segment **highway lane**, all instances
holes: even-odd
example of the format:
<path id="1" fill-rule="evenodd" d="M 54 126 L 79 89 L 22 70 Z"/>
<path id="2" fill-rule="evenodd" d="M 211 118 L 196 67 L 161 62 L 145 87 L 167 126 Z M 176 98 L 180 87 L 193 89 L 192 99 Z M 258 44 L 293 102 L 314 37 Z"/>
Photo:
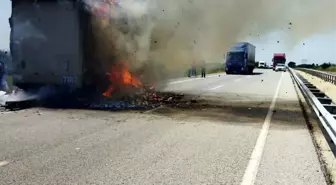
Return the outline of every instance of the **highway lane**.
<path id="1" fill-rule="evenodd" d="M 210 100 L 224 107 L 206 107 L 187 109 L 162 108 L 143 113 L 135 112 L 103 112 L 91 111 L 34 109 L 1 115 L 0 126 L 0 184 L 193 184 L 246 184 L 253 182 L 257 184 L 326 184 L 309 132 L 306 126 L 300 110 L 293 84 L 288 73 L 273 72 L 272 70 L 255 70 L 260 73 L 256 75 L 217 75 L 204 79 L 177 79 L 169 83 L 165 90 L 182 92 L 196 96 L 201 101 Z"/>
<path id="2" fill-rule="evenodd" d="M 256 101 L 262 100 L 271 101 L 272 98 L 277 85 L 276 82 L 279 78 L 281 73 L 268 70 L 256 69 L 254 75 L 226 75 L 225 73 L 217 74 L 205 79 L 199 78 L 189 79 L 176 80 L 170 83 L 164 90 L 167 91 L 182 92 L 190 94 L 200 95 L 207 96 L 215 96 L 220 97 L 228 101 L 241 101 L 245 100 Z"/>

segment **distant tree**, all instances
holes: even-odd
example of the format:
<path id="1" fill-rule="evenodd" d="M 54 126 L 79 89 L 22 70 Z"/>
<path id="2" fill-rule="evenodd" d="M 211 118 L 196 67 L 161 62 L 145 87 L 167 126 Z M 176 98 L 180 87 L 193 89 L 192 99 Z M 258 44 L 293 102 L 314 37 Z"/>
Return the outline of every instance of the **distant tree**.
<path id="1" fill-rule="evenodd" d="M 11 62 L 12 60 L 9 52 L 4 50 L 0 50 L 0 62 L 6 66 L 4 67 L 8 70 L 12 69 L 11 68 Z"/>
<path id="2" fill-rule="evenodd" d="M 294 68 L 296 67 L 296 63 L 292 61 L 291 60 L 288 64 L 289 67 Z"/>
<path id="3" fill-rule="evenodd" d="M 299 64 L 301 65 L 297 65 L 296 67 L 303 68 L 312 68 L 312 64 Z"/>
<path id="4" fill-rule="evenodd" d="M 324 69 L 326 69 L 330 67 L 331 65 L 331 63 L 323 63 L 322 65 L 321 63 L 321 68 Z"/>

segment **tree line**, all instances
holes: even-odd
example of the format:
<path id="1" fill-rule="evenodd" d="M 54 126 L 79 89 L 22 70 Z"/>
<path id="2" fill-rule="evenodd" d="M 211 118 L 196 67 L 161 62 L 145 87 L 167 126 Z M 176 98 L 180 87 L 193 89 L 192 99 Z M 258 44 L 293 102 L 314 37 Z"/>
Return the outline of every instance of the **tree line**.
<path id="1" fill-rule="evenodd" d="M 9 51 L 4 50 L 0 50 L 0 63 L 2 63 L 5 67 L 6 71 L 9 71 L 11 69 L 12 63 L 11 64 L 12 59 Z"/>

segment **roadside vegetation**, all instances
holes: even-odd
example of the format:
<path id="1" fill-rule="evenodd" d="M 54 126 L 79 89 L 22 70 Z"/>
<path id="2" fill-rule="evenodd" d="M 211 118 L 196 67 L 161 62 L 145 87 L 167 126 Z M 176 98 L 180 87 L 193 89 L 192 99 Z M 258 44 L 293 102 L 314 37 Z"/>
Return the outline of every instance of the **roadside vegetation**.
<path id="1" fill-rule="evenodd" d="M 10 52 L 5 50 L 0 50 L 0 63 L 5 66 L 6 76 L 7 74 L 6 79 L 9 89 L 12 89 L 12 79 L 10 75 L 11 75 L 11 59 L 12 61 L 10 54 Z"/>
<path id="2" fill-rule="evenodd" d="M 295 66 L 298 68 L 305 68 L 318 70 L 332 72 L 336 72 L 336 64 L 329 63 L 325 63 L 318 65 L 320 64 L 316 64 L 312 63 L 314 64 L 302 64 Z"/>
<path id="3" fill-rule="evenodd" d="M 206 74 L 220 73 L 225 72 L 225 67 L 224 63 L 210 63 L 208 64 L 207 64 L 205 68 L 206 68 Z M 196 66 L 196 76 L 201 75 L 201 67 L 203 66 Z M 184 76 L 187 77 L 189 72 L 190 69 L 191 71 L 191 68 L 185 71 Z"/>

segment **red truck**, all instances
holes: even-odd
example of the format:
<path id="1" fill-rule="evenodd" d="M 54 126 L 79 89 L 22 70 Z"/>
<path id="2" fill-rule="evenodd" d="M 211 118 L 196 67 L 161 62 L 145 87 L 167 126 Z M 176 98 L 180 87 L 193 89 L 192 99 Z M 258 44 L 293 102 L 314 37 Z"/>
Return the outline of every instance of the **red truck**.
<path id="1" fill-rule="evenodd" d="M 280 64 L 285 64 L 286 60 L 286 56 L 285 53 L 275 53 L 273 54 L 272 63 L 273 61 L 272 67 L 273 71 L 274 71 L 277 64 L 282 63 Z"/>

